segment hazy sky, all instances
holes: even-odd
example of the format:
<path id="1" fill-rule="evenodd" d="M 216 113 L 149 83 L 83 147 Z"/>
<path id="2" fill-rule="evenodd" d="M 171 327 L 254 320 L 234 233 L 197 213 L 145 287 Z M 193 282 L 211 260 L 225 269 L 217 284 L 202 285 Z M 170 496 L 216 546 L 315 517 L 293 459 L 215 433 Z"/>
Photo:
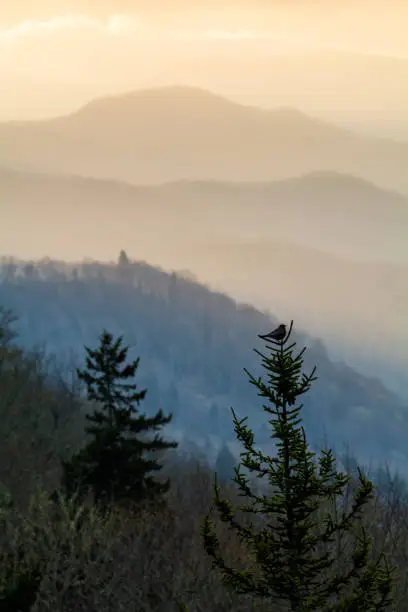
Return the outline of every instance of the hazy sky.
<path id="1" fill-rule="evenodd" d="M 90 97 L 123 88 L 169 83 L 180 81 L 176 68 L 188 59 L 208 58 L 202 74 L 204 85 L 219 54 L 242 54 L 243 59 L 261 54 L 302 53 L 315 49 L 332 50 L 346 50 L 408 58 L 408 0 L 397 0 L 387 3 L 377 0 L 236 0 L 67 0 L 0 0 L 0 76 L 3 90 L 0 102 L 0 119 L 53 114 L 75 107 Z"/>
<path id="2" fill-rule="evenodd" d="M 408 57 L 408 3 L 404 0 L 394 0 L 388 3 L 377 0 L 283 0 L 217 0 L 210 1 L 188 0 L 91 0 L 16 0 L 12 2 L 1 0 L 0 22 L 2 41 L 17 39 L 28 46 L 33 35 L 51 39 L 57 31 L 72 43 L 85 35 L 108 39 L 113 36 L 130 36 L 134 39 L 143 37 L 152 38 L 163 35 L 200 37 L 217 30 L 233 35 L 265 36 L 292 44 L 316 45 L 345 48 Z"/>
<path id="3" fill-rule="evenodd" d="M 318 115 L 326 111 L 350 120 L 363 121 L 368 117 L 377 125 L 395 123 L 395 134 L 408 133 L 408 0 L 231 0 L 0 0 L 0 120 L 37 118 L 71 112 L 91 98 L 129 89 L 177 83 L 206 87 L 227 95 L 264 96 L 268 106 L 290 105 Z M 122 227 L 108 224 L 100 228 L 94 242 L 87 227 L 83 223 L 75 226 L 79 233 L 73 242 L 71 233 L 47 232 L 47 241 L 41 243 L 42 255 L 62 256 L 64 239 L 69 247 L 95 257 L 105 248 L 117 250 L 123 247 L 126 234 Z M 15 230 L 7 233 L 9 241 L 19 238 L 20 251 L 3 241 L 3 248 L 20 255 L 44 232 L 44 223 L 33 204 L 30 192 L 30 217 L 15 217 Z M 147 232 L 134 248 L 142 249 L 132 255 L 168 266 L 162 240 L 157 239 L 157 260 L 153 252 L 156 246 Z M 328 308 L 317 317 L 314 302 L 310 312 L 310 331 L 322 335 L 325 319 L 340 335 L 348 328 L 339 326 L 337 310 L 333 322 Z M 365 305 L 374 303 L 376 309 L 381 300 L 368 291 L 361 296 L 362 310 L 376 311 Z M 194 250 L 180 258 L 180 267 L 185 268 L 194 262 Z M 371 61 L 344 52 L 395 58 Z M 392 318 L 383 325 L 395 325 L 391 309 L 406 297 L 401 294 L 389 309 Z M 60 224 L 60 211 L 53 201 L 47 216 L 55 214 Z M 101 240 L 100 230 L 116 240 L 118 245 Z M 71 191 L 64 192 L 67 214 L 71 207 Z M 286 304 L 300 303 L 290 295 Z M 236 285 L 242 288 L 242 276 L 240 271 Z M 317 308 L 325 308 L 319 296 Z M 171 245 L 179 243 L 171 234 Z M 269 305 L 272 295 L 265 296 Z M 318 50 L 317 59 L 310 59 Z"/>

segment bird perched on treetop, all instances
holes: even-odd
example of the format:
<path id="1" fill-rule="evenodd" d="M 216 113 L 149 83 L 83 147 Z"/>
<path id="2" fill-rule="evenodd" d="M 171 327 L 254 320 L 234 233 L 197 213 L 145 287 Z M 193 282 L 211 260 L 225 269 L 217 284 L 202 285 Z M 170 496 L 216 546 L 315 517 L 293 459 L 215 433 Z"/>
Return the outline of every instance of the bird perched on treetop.
<path id="1" fill-rule="evenodd" d="M 282 342 L 284 339 L 286 335 L 286 325 L 282 324 L 276 328 L 276 329 L 269 333 L 265 335 L 258 335 L 258 337 L 267 340 L 273 340 L 278 342 Z"/>

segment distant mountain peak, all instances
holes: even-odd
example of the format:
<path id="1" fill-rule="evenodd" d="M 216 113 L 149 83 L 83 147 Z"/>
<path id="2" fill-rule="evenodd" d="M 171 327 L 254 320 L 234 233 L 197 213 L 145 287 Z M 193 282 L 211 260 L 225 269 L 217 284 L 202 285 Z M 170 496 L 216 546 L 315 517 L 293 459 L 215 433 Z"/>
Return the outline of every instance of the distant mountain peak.
<path id="1" fill-rule="evenodd" d="M 205 89 L 180 85 L 138 90 L 93 100 L 73 114 L 51 120 L 17 125 L 0 125 L 0 164 L 18 168 L 112 179 L 139 184 L 154 184 L 185 179 L 258 181 L 279 180 L 321 169 L 334 169 L 346 174 L 354 174 L 388 189 L 407 192 L 406 167 L 408 144 L 381 140 L 353 133 L 289 107 L 269 109 L 243 105 Z"/>
<path id="2" fill-rule="evenodd" d="M 177 103 L 177 106 L 183 103 L 192 103 L 218 105 L 237 107 L 242 107 L 242 105 L 210 91 L 202 88 L 182 85 L 170 85 L 164 86 L 133 90 L 113 95 L 97 98 L 89 102 L 78 110 L 75 115 L 91 112 L 100 109 L 116 109 L 118 105 L 128 107 L 138 103 L 142 103 L 146 101 L 167 104 Z"/>

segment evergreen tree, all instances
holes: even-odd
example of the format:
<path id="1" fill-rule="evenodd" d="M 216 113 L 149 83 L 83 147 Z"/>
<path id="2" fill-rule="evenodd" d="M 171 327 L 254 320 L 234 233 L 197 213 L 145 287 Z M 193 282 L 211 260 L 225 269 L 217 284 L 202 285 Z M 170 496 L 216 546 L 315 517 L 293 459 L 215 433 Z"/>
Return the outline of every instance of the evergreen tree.
<path id="1" fill-rule="evenodd" d="M 147 390 L 138 391 L 135 383 L 128 382 L 134 377 L 139 364 L 139 358 L 130 363 L 125 364 L 128 348 L 122 345 L 122 336 L 115 341 L 110 333 L 103 331 L 98 349 L 92 350 L 86 346 L 86 370 L 77 370 L 79 378 L 86 384 L 88 399 L 97 405 L 93 412 L 85 417 L 92 424 L 85 429 L 91 440 L 70 460 L 63 463 L 63 488 L 69 495 L 76 491 L 83 492 L 91 488 L 96 500 L 102 503 L 126 500 L 136 502 L 160 497 L 169 489 L 169 481 L 158 482 L 150 474 L 160 470 L 162 466 L 151 456 L 153 452 L 177 447 L 177 442 L 168 442 L 156 433 L 153 438 L 148 438 L 149 432 L 156 432 L 171 421 L 172 415 L 164 416 L 160 409 L 151 419 L 144 414 L 137 414 L 140 403 L 145 397 Z"/>
<path id="2" fill-rule="evenodd" d="M 125 251 L 121 250 L 118 257 L 117 264 L 117 278 L 121 280 L 124 283 L 131 283 L 133 280 L 133 270 L 128 257 Z"/>
<path id="3" fill-rule="evenodd" d="M 218 434 L 221 428 L 219 409 L 216 403 L 214 401 L 209 409 L 208 422 L 208 429 L 211 434 Z"/>
<path id="4" fill-rule="evenodd" d="M 218 478 L 222 481 L 228 481 L 232 479 L 234 475 L 237 462 L 226 444 L 224 444 L 218 454 L 215 467 Z"/>
<path id="5" fill-rule="evenodd" d="M 119 254 L 118 261 L 118 265 L 124 267 L 128 266 L 130 262 L 129 263 L 129 259 L 125 251 L 122 249 Z"/>
<path id="6" fill-rule="evenodd" d="M 204 520 L 202 531 L 205 549 L 212 558 L 214 566 L 221 570 L 224 583 L 237 592 L 265 598 L 292 612 L 320 611 L 355 612 L 386 610 L 391 600 L 392 574 L 384 557 L 374 558 L 371 548 L 371 542 L 363 527 L 363 511 L 373 494 L 373 485 L 359 470 L 357 487 L 350 507 L 342 505 L 350 477 L 337 469 L 333 451 L 321 451 L 319 456 L 310 450 L 301 421 L 302 404 L 298 404 L 298 398 L 307 392 L 316 378 L 315 367 L 309 376 L 302 372 L 304 349 L 295 354 L 296 343 L 288 344 L 293 322 L 288 333 L 282 341 L 266 340 L 267 354 L 255 351 L 262 359 L 262 364 L 267 373 L 267 379 L 255 378 L 246 370 L 251 382 L 266 401 L 263 407 L 267 415 L 276 449 L 275 456 L 268 456 L 256 448 L 253 433 L 244 419 L 239 419 L 232 409 L 236 435 L 243 447 L 241 462 L 235 472 L 234 481 L 247 502 L 235 509 L 228 500 L 221 498 L 219 487 L 215 479 L 214 503 L 221 519 L 235 530 L 241 542 L 248 547 L 253 565 L 244 570 L 232 569 L 224 560 L 213 524 L 208 515 Z M 268 479 L 270 494 L 259 494 L 254 491 L 247 476 L 241 472 L 241 465 L 254 477 Z M 253 522 L 250 527 L 244 526 L 236 516 L 236 510 L 260 518 L 259 525 Z M 337 547 L 340 535 L 350 537 L 353 547 L 350 553 Z"/>

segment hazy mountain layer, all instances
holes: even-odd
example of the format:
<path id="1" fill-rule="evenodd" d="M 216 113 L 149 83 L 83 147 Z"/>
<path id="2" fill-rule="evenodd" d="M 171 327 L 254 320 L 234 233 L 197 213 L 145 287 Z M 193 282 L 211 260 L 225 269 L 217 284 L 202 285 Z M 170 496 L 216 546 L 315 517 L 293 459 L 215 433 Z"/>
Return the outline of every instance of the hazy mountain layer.
<path id="1" fill-rule="evenodd" d="M 269 309 L 283 317 L 293 317 L 311 333 L 324 337 L 332 354 L 340 355 L 360 371 L 377 376 L 389 386 L 408 398 L 408 330 L 406 324 L 408 308 L 408 265 L 396 265 L 381 263 L 366 263 L 335 257 L 323 252 L 273 240 L 247 242 L 219 240 L 196 245 L 191 251 L 192 267 L 198 278 L 211 283 L 214 287 L 225 290 L 236 299 L 248 301 L 257 307 Z"/>
<path id="2" fill-rule="evenodd" d="M 377 375 L 399 393 L 408 394 L 406 375 L 408 338 L 405 324 L 408 307 L 408 255 L 406 237 L 408 233 L 408 201 L 397 193 L 384 191 L 353 177 L 321 173 L 278 183 L 241 184 L 185 182 L 149 187 L 137 187 L 113 182 L 34 175 L 3 170 L 0 174 L 0 196 L 4 215 L 0 236 L 4 252 L 36 257 L 46 254 L 75 259 L 91 254 L 107 261 L 124 246 L 132 255 L 169 269 L 187 269 L 203 281 L 240 299 L 271 310 L 286 318 L 291 316 L 314 334 L 325 337 L 331 351 L 346 358 L 363 372 Z"/>
<path id="3" fill-rule="evenodd" d="M 26 346 L 45 342 L 48 348 L 61 356 L 72 350 L 82 360 L 84 344 L 93 345 L 104 326 L 114 334 L 123 333 L 126 340 L 142 358 L 140 383 L 149 386 L 149 406 L 153 409 L 160 405 L 175 412 L 175 426 L 193 436 L 216 440 L 233 438 L 229 406 L 234 405 L 239 415 L 248 415 L 257 433 L 259 443 L 267 444 L 260 402 L 242 370 L 245 366 L 256 375 L 259 371 L 259 360 L 251 349 L 263 346 L 256 336 L 269 330 L 277 322 L 250 307 L 240 306 L 224 295 L 211 292 L 201 285 L 169 275 L 145 264 L 137 263 L 121 267 L 91 263 L 75 266 L 46 261 L 36 266 L 27 264 L 3 266 L 0 288 L 0 303 L 15 310 L 20 317 L 20 340 Z M 295 340 L 310 347 L 305 367 L 318 366 L 319 379 L 305 401 L 305 422 L 312 440 L 321 444 L 324 432 L 340 451 L 343 443 L 349 442 L 360 458 L 380 460 L 386 458 L 405 469 L 408 457 L 406 443 L 408 427 L 408 407 L 377 380 L 361 376 L 346 365 L 330 361 L 321 341 L 296 333 Z"/>
<path id="4" fill-rule="evenodd" d="M 230 237 L 253 241 L 277 238 L 344 255 L 369 260 L 381 260 L 408 263 L 407 235 L 408 229 L 408 198 L 391 191 L 386 191 L 352 176 L 322 172 L 279 182 L 251 183 L 201 182 L 183 182 L 152 186 L 135 186 L 115 182 L 27 173 L 0 169 L 0 206 L 5 216 L 0 232 L 3 242 L 3 251 L 42 255 L 46 252 L 69 258 L 90 254 L 107 259 L 124 244 L 134 253 L 139 246 L 157 243 L 162 246 L 211 237 Z M 139 249 L 136 254 L 141 257 L 145 256 Z M 103 253 L 100 247 L 103 242 L 105 248 Z"/>
<path id="5" fill-rule="evenodd" d="M 408 193 L 407 167 L 408 163 L 408 143 L 365 137 L 312 118 L 296 110 L 286 108 L 271 111 L 238 104 L 204 90 L 185 87 L 167 87 L 140 91 L 125 95 L 95 100 L 72 115 L 51 120 L 0 124 L 0 163 L 24 169 L 71 173 L 102 178 L 114 178 L 135 183 L 158 182 L 181 179 L 274 180 L 314 171 L 328 170 L 354 174 L 362 178 L 375 181 L 378 185 Z"/>
<path id="6" fill-rule="evenodd" d="M 88 67 L 77 65 L 71 75 L 65 71 L 53 72 L 52 78 L 47 78 L 47 68 L 40 74 L 28 70 L 20 72 L 6 63 L 0 66 L 0 77 L 4 85 L 0 105 L 0 119 L 40 119 L 70 113 L 90 100 L 112 93 L 166 85 L 173 82 L 205 88 L 240 102 L 273 109 L 282 106 L 295 108 L 333 123 L 344 124 L 358 131 L 363 130 L 378 136 L 408 140 L 408 59 L 382 55 L 346 52 L 332 52 L 328 50 L 276 52 L 268 39 L 253 39 L 225 40 L 213 38 L 210 42 L 174 45 L 163 54 L 161 49 L 154 53 L 154 47 L 148 50 L 156 56 L 144 65 L 140 64 L 137 71 L 115 70 L 114 64 L 106 71 L 106 61 L 99 57 L 100 72 L 91 79 L 81 77 L 80 70 Z"/>
<path id="7" fill-rule="evenodd" d="M 268 41 L 258 41 L 256 45 L 252 40 L 242 41 L 226 47 L 220 42 L 198 57 L 194 54 L 177 57 L 176 63 L 168 58 L 167 74 L 161 78 L 155 74 L 156 83 L 168 82 L 168 74 L 172 72 L 177 74 L 179 82 L 204 87 L 245 103 L 272 109 L 281 106 L 292 107 L 334 123 L 343 123 L 357 130 L 364 129 L 369 133 L 408 140 L 408 59 L 348 52 L 312 51 L 301 53 L 272 53 Z M 148 78 L 138 74 L 137 87 L 143 87 Z M 125 77 L 127 89 L 137 81 Z"/>

